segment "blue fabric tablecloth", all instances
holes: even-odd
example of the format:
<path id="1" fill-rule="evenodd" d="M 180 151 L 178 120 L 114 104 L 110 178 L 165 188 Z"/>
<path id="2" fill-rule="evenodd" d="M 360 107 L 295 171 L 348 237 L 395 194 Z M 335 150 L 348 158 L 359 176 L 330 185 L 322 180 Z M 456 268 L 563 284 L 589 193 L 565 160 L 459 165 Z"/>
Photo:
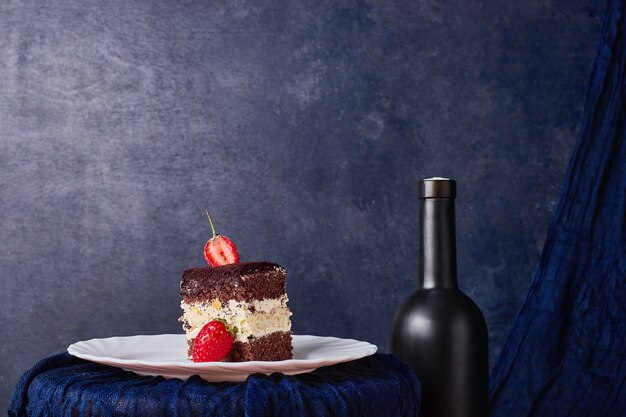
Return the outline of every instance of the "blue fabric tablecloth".
<path id="1" fill-rule="evenodd" d="M 113 367 L 105 366 L 76 358 L 66 353 L 43 359 L 23 375 L 15 388 L 9 408 L 8 416 L 224 416 L 417 416 L 420 402 L 420 383 L 411 368 L 392 355 L 378 354 L 355 361 L 322 368 L 311 373 L 292 376 L 277 374 L 269 376 L 258 374 L 250 376 L 247 381 L 239 383 L 209 383 L 195 376 L 186 381 L 142 376 Z"/>
<path id="2" fill-rule="evenodd" d="M 491 417 L 621 417 L 626 416 L 626 13 L 623 0 L 609 0 L 579 135 L 564 184 L 561 199 L 553 217 L 539 264 L 533 276 L 527 296 L 491 376 Z"/>

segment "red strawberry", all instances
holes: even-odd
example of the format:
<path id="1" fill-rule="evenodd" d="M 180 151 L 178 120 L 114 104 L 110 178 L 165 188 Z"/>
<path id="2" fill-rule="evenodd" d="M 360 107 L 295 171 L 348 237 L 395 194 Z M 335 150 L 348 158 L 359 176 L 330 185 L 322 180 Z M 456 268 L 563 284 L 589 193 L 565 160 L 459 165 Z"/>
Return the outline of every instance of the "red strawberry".
<path id="1" fill-rule="evenodd" d="M 193 347 L 192 356 L 194 362 L 200 362 L 221 361 L 227 356 L 231 349 L 234 342 L 234 337 L 237 329 L 228 327 L 225 322 L 220 320 L 214 320 L 204 325 L 196 337 Z"/>
<path id="2" fill-rule="evenodd" d="M 212 229 L 213 235 L 207 242 L 204 248 L 204 256 L 210 266 L 216 266 L 237 263 L 239 262 L 239 255 L 236 247 L 230 238 L 222 235 L 216 234 L 214 226 L 208 210 L 206 212 Z"/>

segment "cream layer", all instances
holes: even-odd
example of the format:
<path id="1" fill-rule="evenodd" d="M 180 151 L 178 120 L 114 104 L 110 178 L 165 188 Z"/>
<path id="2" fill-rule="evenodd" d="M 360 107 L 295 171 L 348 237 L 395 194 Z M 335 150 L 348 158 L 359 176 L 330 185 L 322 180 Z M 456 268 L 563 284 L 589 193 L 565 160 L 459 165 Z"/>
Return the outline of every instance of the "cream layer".
<path id="1" fill-rule="evenodd" d="M 188 325 L 186 329 L 187 339 L 195 338 L 204 325 L 213 320 L 222 319 L 232 326 L 237 327 L 236 341 L 247 342 L 250 336 L 259 337 L 278 331 L 290 331 L 291 327 L 290 317 L 291 313 L 287 306 L 288 299 L 286 295 L 276 299 L 253 300 L 249 302 L 230 300 L 225 305 L 216 298 L 208 302 L 192 303 L 180 302 L 183 310 L 183 315 L 179 320 Z"/>

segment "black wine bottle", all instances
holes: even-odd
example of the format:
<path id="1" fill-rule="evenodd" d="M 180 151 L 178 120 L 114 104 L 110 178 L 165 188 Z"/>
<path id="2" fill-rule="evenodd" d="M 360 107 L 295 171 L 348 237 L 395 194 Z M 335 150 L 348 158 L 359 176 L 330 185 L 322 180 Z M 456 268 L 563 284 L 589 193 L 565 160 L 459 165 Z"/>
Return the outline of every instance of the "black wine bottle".
<path id="1" fill-rule="evenodd" d="M 457 287 L 455 217 L 456 181 L 443 178 L 432 178 L 419 181 L 420 217 L 419 279 L 417 288 L 400 307 L 393 322 L 390 338 L 390 350 L 414 368 L 422 384 L 421 417 L 488 417 L 488 338 L 486 324 L 482 313 L 473 301 Z"/>

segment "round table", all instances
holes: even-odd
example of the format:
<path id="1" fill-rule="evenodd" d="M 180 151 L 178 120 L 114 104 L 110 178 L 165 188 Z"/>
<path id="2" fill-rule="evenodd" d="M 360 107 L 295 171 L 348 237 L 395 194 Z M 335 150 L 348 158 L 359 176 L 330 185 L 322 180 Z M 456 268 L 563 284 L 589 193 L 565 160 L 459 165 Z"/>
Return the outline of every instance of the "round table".
<path id="1" fill-rule="evenodd" d="M 9 416 L 131 416 L 323 416 L 417 416 L 420 402 L 420 384 L 413 370 L 395 356 L 380 353 L 355 361 L 321 368 L 310 373 L 292 376 L 275 373 L 271 375 L 253 374 L 246 381 L 237 383 L 231 382 L 209 383 L 194 375 L 186 381 L 142 376 L 117 368 L 90 362 L 63 353 L 42 360 L 24 374 L 16 386 L 9 407 Z"/>

